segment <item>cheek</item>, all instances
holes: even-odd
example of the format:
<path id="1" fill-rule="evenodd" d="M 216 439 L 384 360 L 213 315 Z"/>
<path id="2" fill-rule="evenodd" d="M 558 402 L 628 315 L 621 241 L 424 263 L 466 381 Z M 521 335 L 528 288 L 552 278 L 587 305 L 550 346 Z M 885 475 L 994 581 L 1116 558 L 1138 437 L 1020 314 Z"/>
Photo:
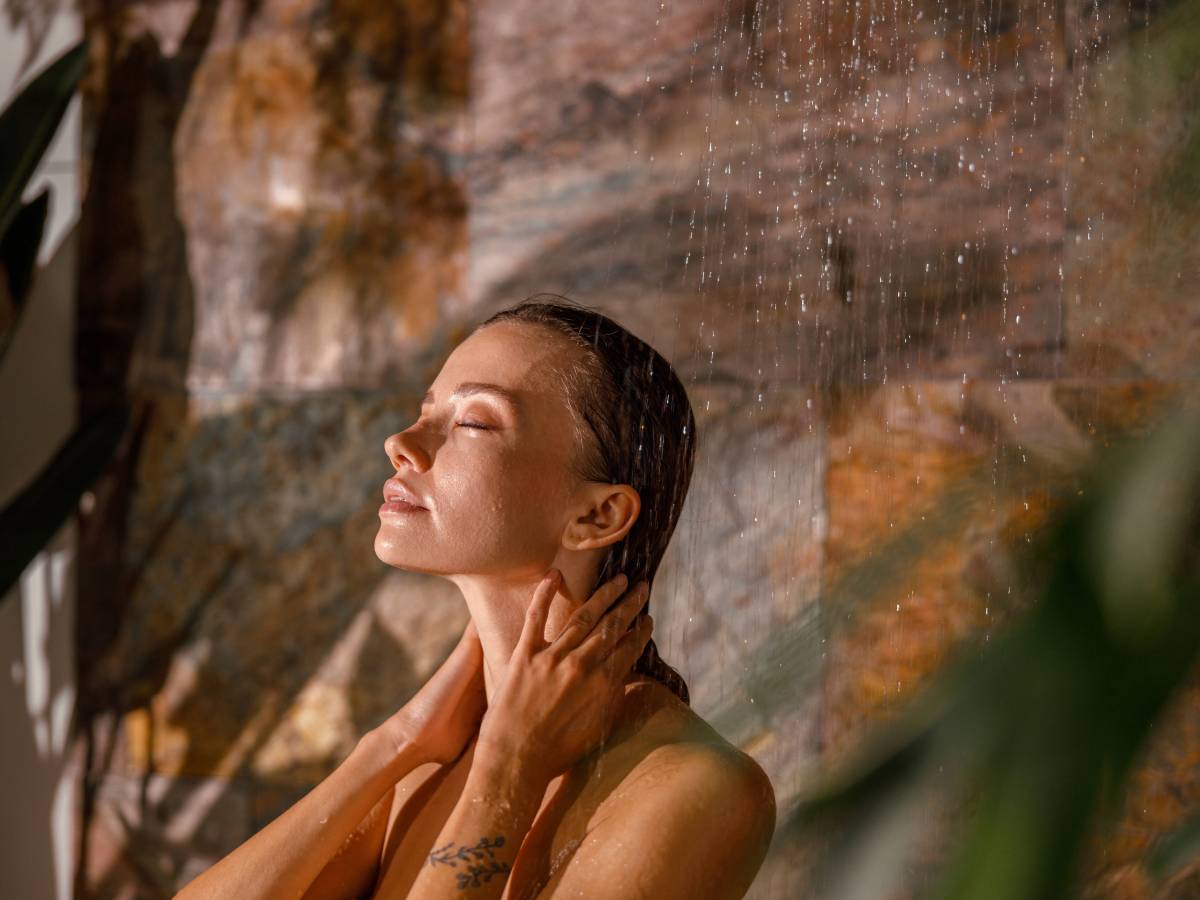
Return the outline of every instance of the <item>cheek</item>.
<path id="1" fill-rule="evenodd" d="M 505 526 L 533 537 L 545 535 L 557 527 L 563 501 L 560 480 L 548 466 L 525 460 L 501 455 L 483 456 L 465 460 L 449 474 L 443 486 L 444 509 L 459 527 L 474 525 Z"/>
<path id="2" fill-rule="evenodd" d="M 438 459 L 437 466 L 443 471 L 435 483 L 442 519 L 459 526 L 471 521 L 490 520 L 505 517 L 520 496 L 519 486 L 523 479 L 520 469 L 512 459 L 500 454 L 484 452 L 480 449 L 468 447 L 458 449 L 452 454 Z"/>
<path id="3" fill-rule="evenodd" d="M 468 447 L 456 447 L 451 455 L 444 446 L 429 484 L 436 508 L 433 518 L 385 522 L 375 547 L 382 560 L 397 567 L 427 572 L 487 573 L 508 572 L 544 564 L 557 551 L 564 522 L 564 473 L 552 464 L 531 460 L 521 455 L 479 451 Z"/>

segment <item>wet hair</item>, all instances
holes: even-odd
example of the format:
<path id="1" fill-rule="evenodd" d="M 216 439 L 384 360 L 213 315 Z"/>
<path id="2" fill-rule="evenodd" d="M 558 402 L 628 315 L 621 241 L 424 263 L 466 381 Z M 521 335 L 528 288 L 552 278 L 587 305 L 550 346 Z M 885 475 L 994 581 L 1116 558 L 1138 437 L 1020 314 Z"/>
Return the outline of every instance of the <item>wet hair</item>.
<path id="1" fill-rule="evenodd" d="M 476 330 L 505 321 L 541 325 L 567 338 L 582 351 L 556 374 L 576 425 L 577 449 L 571 464 L 581 480 L 631 485 L 642 498 L 639 516 L 625 537 L 609 547 L 589 595 L 619 573 L 625 573 L 631 586 L 645 579 L 652 590 L 654 577 L 676 525 L 693 473 L 696 437 L 694 416 L 685 388 L 670 363 L 651 346 L 599 312 L 555 294 L 538 294 L 500 311 L 477 326 Z M 682 676 L 660 657 L 652 638 L 635 664 L 633 670 L 657 680 L 690 706 L 689 690 Z"/>

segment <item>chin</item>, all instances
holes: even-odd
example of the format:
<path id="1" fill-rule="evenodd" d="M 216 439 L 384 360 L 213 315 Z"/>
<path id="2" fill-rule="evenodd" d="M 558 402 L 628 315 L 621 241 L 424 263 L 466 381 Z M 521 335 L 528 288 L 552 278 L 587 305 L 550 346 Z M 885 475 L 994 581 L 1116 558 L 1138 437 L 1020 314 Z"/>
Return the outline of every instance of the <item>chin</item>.
<path id="1" fill-rule="evenodd" d="M 380 561 L 396 569 L 416 573 L 439 575 L 446 575 L 446 569 L 432 560 L 415 558 L 415 554 L 411 552 L 410 545 L 402 536 L 392 533 L 385 527 L 381 527 L 375 538 L 374 545 L 375 554 Z"/>
<path id="2" fill-rule="evenodd" d="M 377 558 L 384 563 L 397 568 L 407 569 L 404 551 L 403 547 L 397 536 L 387 534 L 388 530 L 385 526 L 380 528 L 374 540 L 374 548 Z"/>

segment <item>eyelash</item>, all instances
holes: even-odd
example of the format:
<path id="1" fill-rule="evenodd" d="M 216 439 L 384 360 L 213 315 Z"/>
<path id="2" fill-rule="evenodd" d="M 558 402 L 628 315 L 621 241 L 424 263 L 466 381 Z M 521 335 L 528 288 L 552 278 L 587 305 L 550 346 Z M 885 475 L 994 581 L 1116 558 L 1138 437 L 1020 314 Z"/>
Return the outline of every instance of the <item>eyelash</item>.
<path id="1" fill-rule="evenodd" d="M 477 430 L 495 430 L 490 426 L 484 425 L 480 423 L 472 421 L 464 421 L 462 422 L 456 422 L 455 425 L 461 427 L 465 427 Z"/>

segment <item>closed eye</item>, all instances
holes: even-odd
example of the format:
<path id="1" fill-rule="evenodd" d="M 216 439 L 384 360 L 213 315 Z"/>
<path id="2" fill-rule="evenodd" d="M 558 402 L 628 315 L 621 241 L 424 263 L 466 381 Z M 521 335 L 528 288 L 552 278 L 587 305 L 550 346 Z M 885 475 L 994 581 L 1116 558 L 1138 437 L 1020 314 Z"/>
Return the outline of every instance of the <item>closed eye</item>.
<path id="1" fill-rule="evenodd" d="M 479 423 L 471 422 L 459 422 L 455 424 L 462 427 L 471 428 L 481 430 L 491 430 L 490 427 Z"/>

